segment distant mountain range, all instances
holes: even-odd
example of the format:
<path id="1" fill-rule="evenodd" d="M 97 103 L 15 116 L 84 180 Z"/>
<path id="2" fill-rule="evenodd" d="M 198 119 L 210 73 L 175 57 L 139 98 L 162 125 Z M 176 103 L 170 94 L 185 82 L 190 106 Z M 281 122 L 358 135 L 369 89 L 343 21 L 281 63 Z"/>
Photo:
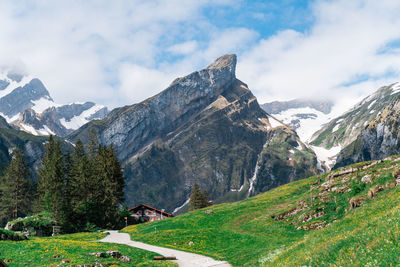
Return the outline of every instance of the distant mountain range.
<path id="1" fill-rule="evenodd" d="M 54 102 L 48 91 L 40 80 L 27 75 L 19 74 L 11 71 L 3 70 L 0 74 L 0 116 L 4 117 L 13 127 L 35 135 L 47 135 L 51 134 L 61 136 L 65 136 L 83 125 L 93 119 L 102 119 L 109 113 L 106 107 L 89 102 L 83 103 L 74 103 L 66 105 L 61 105 Z"/>

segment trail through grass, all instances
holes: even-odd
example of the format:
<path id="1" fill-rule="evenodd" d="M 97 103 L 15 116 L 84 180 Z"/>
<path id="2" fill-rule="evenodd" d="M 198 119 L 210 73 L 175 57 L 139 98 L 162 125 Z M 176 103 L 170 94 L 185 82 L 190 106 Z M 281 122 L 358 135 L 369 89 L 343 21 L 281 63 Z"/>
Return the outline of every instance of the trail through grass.
<path id="1" fill-rule="evenodd" d="M 15 266 L 39 266 L 60 265 L 62 260 L 67 259 L 71 261 L 68 265 L 75 265 L 82 264 L 92 265 L 97 262 L 104 264 L 108 264 L 115 263 L 119 266 L 178 266 L 172 262 L 157 262 L 153 261 L 153 257 L 159 254 L 146 251 L 123 245 L 94 242 L 104 237 L 106 234 L 98 233 L 77 233 L 79 234 L 64 235 L 56 237 L 38 238 L 38 237 L 25 241 L 0 241 L 0 258 L 4 260 L 11 260 L 10 267 Z M 108 258 L 99 258 L 88 254 L 92 252 L 104 252 L 117 249 L 121 254 L 129 256 L 133 260 L 129 263 L 121 263 L 118 259 Z M 55 258 L 56 254 L 60 256 Z"/>
<path id="2" fill-rule="evenodd" d="M 127 227 L 123 230 L 131 234 L 132 239 L 153 244 L 207 255 L 220 260 L 226 260 L 235 266 L 382 266 L 399 265 L 400 245 L 400 190 L 394 183 L 393 171 L 400 168 L 400 158 L 395 158 L 380 162 L 370 162 L 358 164 L 346 168 L 347 174 L 340 174 L 341 170 L 288 184 L 252 198 L 234 203 L 222 204 L 209 207 L 214 212 L 206 214 L 204 209 L 192 212 L 167 220 Z M 349 203 L 351 199 L 365 199 L 359 207 L 352 209 Z M 383 191 L 377 193 L 371 198 L 367 197 L 369 191 L 376 188 L 381 185 Z M 361 179 L 366 176 L 371 178 L 371 182 L 362 182 Z"/>

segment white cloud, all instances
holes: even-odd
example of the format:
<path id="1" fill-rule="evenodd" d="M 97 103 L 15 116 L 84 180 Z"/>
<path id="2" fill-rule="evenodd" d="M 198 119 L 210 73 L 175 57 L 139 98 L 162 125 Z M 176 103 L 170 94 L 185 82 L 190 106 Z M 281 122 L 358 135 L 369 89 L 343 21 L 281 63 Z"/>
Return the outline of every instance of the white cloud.
<path id="1" fill-rule="evenodd" d="M 209 25 L 201 13 L 202 7 L 210 5 L 211 1 L 207 0 L 195 1 L 164 0 L 152 1 L 124 1 L 85 1 L 40 1 L 34 2 L 0 1 L 0 63 L 20 61 L 26 65 L 28 72 L 40 78 L 47 86 L 55 100 L 61 103 L 75 101 L 91 100 L 111 106 L 130 104 L 122 97 L 116 98 L 120 85 L 125 87 L 128 82 L 118 79 L 127 75 L 118 74 L 119 70 L 124 71 L 126 63 L 156 70 L 158 65 L 163 65 L 159 61 L 167 48 L 198 34 L 201 30 L 200 25 Z M 223 1 L 214 1 L 212 5 L 228 4 Z M 133 95 L 145 95 L 145 92 L 132 92 Z"/>
<path id="2" fill-rule="evenodd" d="M 28 72 L 41 78 L 57 102 L 61 103 L 90 100 L 113 107 L 134 103 L 161 91 L 174 79 L 206 66 L 217 57 L 229 53 L 238 53 L 238 77 L 246 82 L 261 102 L 307 97 L 356 98 L 369 93 L 385 83 L 393 83 L 393 78 L 388 73 L 400 75 L 400 50 L 386 47 L 389 42 L 400 40 L 400 2 L 392 0 L 315 1 L 312 7 L 313 26 L 303 32 L 285 28 L 269 37 L 263 36 L 251 29 L 243 27 L 223 28 L 213 25 L 203 13 L 204 8 L 234 6 L 242 1 L 212 0 L 192 1 L 168 0 L 146 1 L 132 0 L 105 1 L 21 1 L 0 1 L 0 66 L 12 62 L 24 63 Z M 358 77 L 371 77 L 361 83 L 357 82 Z M 270 14 L 254 14 L 261 20 Z"/>
<path id="3" fill-rule="evenodd" d="M 291 99 L 300 97 L 321 98 L 332 98 L 340 101 L 344 98 L 357 98 L 361 95 L 366 95 L 385 83 L 394 82 L 386 77 L 388 72 L 400 74 L 400 53 L 383 54 L 378 51 L 388 43 L 400 38 L 400 19 L 398 15 L 400 10 L 400 2 L 396 1 L 317 1 L 313 7 L 313 14 L 315 18 L 315 23 L 312 28 L 304 33 L 287 30 L 282 31 L 262 41 L 239 57 L 238 76 L 246 82 L 262 103 L 278 99 Z M 365 82 L 358 84 L 355 79 L 361 76 L 372 77 Z M 355 85 L 347 86 L 342 85 L 355 81 Z"/>
<path id="4" fill-rule="evenodd" d="M 166 88 L 168 84 L 172 82 L 173 76 L 165 73 L 161 71 L 133 64 L 126 64 L 121 67 L 120 76 L 121 84 L 119 92 L 121 97 L 125 97 L 131 103 L 136 103 L 141 101 L 148 97 L 149 97 L 158 93 L 163 89 L 161 88 Z"/>
<path id="5" fill-rule="evenodd" d="M 178 55 L 187 55 L 195 52 L 198 46 L 198 45 L 197 41 L 193 40 L 192 41 L 188 41 L 183 43 L 176 44 L 171 46 L 166 50 L 169 52 Z"/>

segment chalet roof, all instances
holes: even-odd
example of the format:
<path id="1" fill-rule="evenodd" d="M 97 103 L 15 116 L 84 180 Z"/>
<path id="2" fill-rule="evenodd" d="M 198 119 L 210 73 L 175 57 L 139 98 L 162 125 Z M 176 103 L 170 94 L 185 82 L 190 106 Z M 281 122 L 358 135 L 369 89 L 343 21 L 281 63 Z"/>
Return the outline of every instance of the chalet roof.
<path id="1" fill-rule="evenodd" d="M 145 204 L 141 204 L 139 205 L 138 205 L 128 210 L 129 211 L 133 211 L 140 210 L 141 207 L 145 207 L 145 208 L 156 211 L 160 213 L 165 216 L 171 217 L 175 217 L 173 215 L 164 211 L 162 211 L 152 207 Z"/>

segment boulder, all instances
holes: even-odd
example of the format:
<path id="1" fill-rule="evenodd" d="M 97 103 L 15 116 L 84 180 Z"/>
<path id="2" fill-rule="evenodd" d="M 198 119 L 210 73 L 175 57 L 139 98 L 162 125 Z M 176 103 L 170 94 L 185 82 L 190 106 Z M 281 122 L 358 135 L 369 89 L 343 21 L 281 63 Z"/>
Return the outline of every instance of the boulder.
<path id="1" fill-rule="evenodd" d="M 131 261 L 131 259 L 127 256 L 124 255 L 120 257 L 120 261 L 126 263 Z"/>
<path id="2" fill-rule="evenodd" d="M 372 181 L 372 176 L 370 175 L 366 175 L 361 178 L 361 182 L 366 183 L 371 183 Z"/>

